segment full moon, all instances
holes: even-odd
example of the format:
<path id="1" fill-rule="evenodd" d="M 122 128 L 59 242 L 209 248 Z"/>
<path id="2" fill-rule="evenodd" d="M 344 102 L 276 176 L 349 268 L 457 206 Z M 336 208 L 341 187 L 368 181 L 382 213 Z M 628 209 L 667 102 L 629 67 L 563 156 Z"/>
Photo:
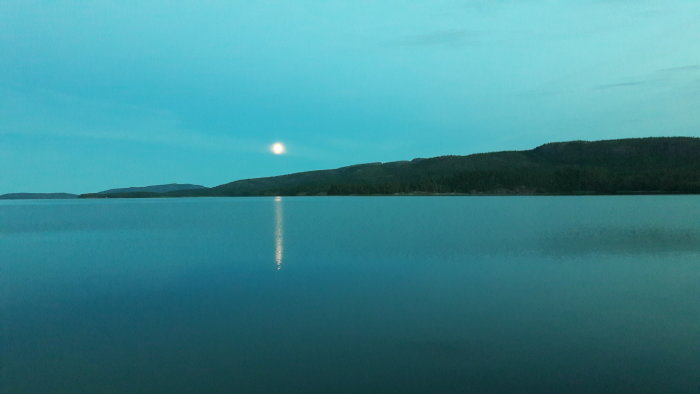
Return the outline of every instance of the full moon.
<path id="1" fill-rule="evenodd" d="M 272 144 L 270 150 L 271 148 L 272 153 L 279 155 L 284 154 L 286 150 L 286 148 L 284 144 L 280 142 L 275 142 L 277 143 Z"/>

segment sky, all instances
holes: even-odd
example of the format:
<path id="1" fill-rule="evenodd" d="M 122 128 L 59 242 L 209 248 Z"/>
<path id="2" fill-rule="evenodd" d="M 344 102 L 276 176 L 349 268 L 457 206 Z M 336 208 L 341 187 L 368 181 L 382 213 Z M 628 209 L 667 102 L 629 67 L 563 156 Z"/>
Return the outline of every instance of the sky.
<path id="1" fill-rule="evenodd" d="M 0 2 L 0 192 L 93 192 L 111 188 L 179 182 L 213 186 L 240 179 L 338 167 L 365 162 L 390 161 L 444 155 L 533 148 L 546 142 L 656 136 L 700 136 L 700 0 L 554 0 L 306 1 L 146 1 L 4 0 Z M 285 155 L 272 155 L 268 147 L 279 140 L 288 148 Z"/>

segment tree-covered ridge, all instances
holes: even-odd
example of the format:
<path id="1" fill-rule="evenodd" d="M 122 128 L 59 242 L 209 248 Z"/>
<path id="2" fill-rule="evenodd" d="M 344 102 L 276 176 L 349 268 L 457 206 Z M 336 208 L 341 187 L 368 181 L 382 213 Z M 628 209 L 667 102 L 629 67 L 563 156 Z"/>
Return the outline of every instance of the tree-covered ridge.
<path id="1" fill-rule="evenodd" d="M 459 156 L 447 156 L 407 161 L 362 164 L 330 170 L 313 171 L 273 177 L 240 180 L 208 189 L 167 193 L 156 196 L 251 196 L 286 195 L 366 195 L 440 193 L 471 194 L 614 194 L 639 193 L 700 193 L 700 139 L 684 137 L 654 138 L 610 140 L 593 142 L 579 141 L 546 144 L 528 151 L 509 151 Z M 118 197 L 154 197 L 150 195 L 131 196 L 122 195 Z"/>
<path id="2" fill-rule="evenodd" d="M 176 191 L 199 189 L 204 189 L 205 187 L 200 185 L 188 184 L 182 184 L 173 183 L 169 184 L 157 185 L 138 187 L 131 187 L 115 189 L 106 190 L 98 193 L 101 194 L 107 194 L 130 193 L 164 193 Z"/>
<path id="3" fill-rule="evenodd" d="M 78 198 L 78 195 L 74 194 L 66 193 L 9 193 L 7 194 L 0 195 L 0 199 L 8 199 L 12 200 L 27 199 L 71 199 Z"/>

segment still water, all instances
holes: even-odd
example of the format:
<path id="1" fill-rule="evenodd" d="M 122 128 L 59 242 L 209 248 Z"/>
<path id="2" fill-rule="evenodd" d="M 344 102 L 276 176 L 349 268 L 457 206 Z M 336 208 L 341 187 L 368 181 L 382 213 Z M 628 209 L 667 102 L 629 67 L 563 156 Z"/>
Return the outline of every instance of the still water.
<path id="1" fill-rule="evenodd" d="M 633 197 L 337 197 L 18 201 L 0 202 L 0 368 L 0 393 L 255 393 L 464 392 L 487 393 L 581 393 L 700 392 L 700 196 L 637 196 Z"/>

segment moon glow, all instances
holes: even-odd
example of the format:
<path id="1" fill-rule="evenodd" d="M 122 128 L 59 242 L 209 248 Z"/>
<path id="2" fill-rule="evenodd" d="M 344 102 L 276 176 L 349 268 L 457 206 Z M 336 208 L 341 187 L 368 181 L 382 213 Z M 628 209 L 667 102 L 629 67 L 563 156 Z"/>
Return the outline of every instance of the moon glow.
<path id="1" fill-rule="evenodd" d="M 277 143 L 272 144 L 270 148 L 271 152 L 276 155 L 280 155 L 285 153 L 286 152 L 286 148 L 284 144 L 280 142 L 275 142 Z"/>

